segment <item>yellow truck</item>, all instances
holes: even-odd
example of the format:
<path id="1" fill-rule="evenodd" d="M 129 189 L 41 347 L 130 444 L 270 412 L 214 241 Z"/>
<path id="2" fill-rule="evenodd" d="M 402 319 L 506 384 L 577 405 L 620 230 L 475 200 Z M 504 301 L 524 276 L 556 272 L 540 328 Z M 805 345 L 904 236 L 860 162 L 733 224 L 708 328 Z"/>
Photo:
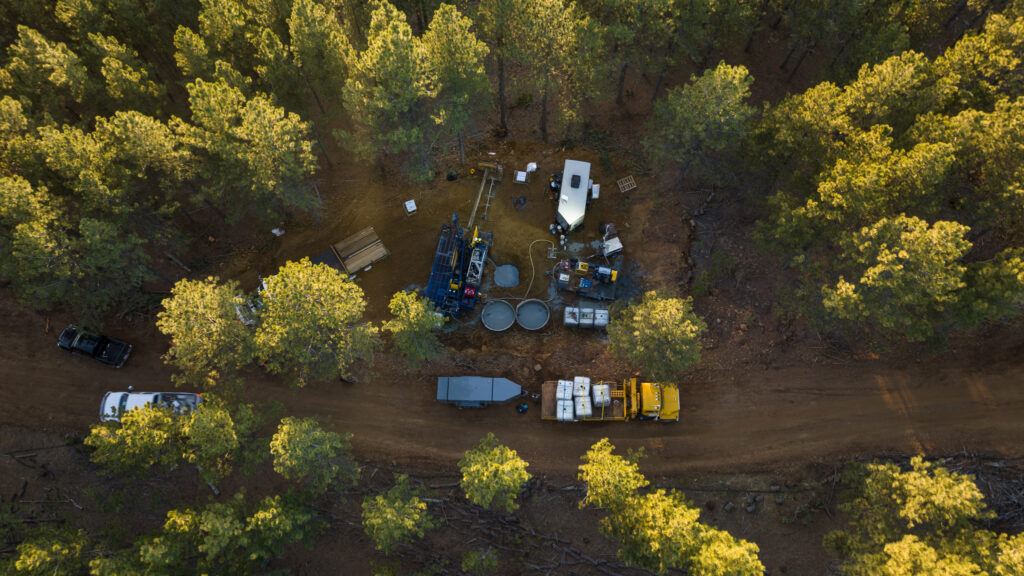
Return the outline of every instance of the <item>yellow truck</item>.
<path id="1" fill-rule="evenodd" d="M 577 376 L 572 380 L 547 381 L 542 384 L 541 401 L 542 419 L 566 422 L 585 421 L 611 421 L 640 420 L 679 421 L 680 401 L 678 388 L 673 384 L 638 382 L 636 378 L 627 379 L 620 383 L 603 381 L 591 382 L 589 378 Z"/>

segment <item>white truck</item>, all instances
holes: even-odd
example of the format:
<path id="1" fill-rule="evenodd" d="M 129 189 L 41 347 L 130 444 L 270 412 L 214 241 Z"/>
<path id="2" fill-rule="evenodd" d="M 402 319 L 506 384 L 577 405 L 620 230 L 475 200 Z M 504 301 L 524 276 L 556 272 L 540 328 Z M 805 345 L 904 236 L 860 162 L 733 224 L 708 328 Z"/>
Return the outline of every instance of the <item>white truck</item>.
<path id="1" fill-rule="evenodd" d="M 159 407 L 170 408 L 175 414 L 182 415 L 194 410 L 202 401 L 201 394 L 164 392 L 159 393 L 143 392 L 134 392 L 130 390 L 125 392 L 106 392 L 101 403 L 100 422 L 113 421 L 119 422 L 122 416 L 128 411 L 148 405 Z"/>

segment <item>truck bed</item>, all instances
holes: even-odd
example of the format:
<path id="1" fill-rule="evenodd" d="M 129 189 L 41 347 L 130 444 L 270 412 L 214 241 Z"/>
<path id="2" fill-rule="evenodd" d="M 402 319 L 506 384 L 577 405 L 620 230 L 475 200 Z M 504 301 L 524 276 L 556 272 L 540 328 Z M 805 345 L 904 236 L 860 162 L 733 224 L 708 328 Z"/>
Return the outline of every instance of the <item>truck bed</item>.
<path id="1" fill-rule="evenodd" d="M 621 383 L 605 382 L 597 382 L 603 384 L 610 384 L 612 404 L 604 408 L 594 407 L 594 416 L 577 420 L 582 421 L 626 421 L 625 402 L 625 394 Z M 543 420 L 557 420 L 556 413 L 556 403 L 557 381 L 546 381 L 542 384 L 541 397 L 541 416 Z"/>

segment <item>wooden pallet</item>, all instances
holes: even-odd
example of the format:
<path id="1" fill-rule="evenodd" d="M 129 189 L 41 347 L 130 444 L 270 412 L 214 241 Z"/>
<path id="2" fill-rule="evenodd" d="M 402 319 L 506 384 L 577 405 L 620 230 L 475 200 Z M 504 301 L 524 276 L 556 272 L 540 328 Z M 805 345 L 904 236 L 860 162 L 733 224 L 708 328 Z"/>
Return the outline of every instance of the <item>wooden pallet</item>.
<path id="1" fill-rule="evenodd" d="M 626 193 L 636 189 L 638 187 L 634 178 L 631 174 L 617 181 L 618 187 L 621 193 Z"/>
<path id="2" fill-rule="evenodd" d="M 367 267 L 387 257 L 389 252 L 371 226 L 333 245 L 331 249 L 347 273 L 354 274 Z"/>

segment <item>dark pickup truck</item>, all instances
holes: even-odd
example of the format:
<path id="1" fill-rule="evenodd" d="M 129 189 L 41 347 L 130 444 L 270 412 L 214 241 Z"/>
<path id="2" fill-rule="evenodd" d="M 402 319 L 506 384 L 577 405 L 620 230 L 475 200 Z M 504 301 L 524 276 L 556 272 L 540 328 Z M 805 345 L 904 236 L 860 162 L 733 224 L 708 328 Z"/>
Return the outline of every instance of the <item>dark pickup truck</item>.
<path id="1" fill-rule="evenodd" d="M 76 326 L 70 325 L 59 335 L 58 346 L 62 349 L 88 356 L 104 364 L 117 368 L 122 367 L 129 357 L 133 346 L 122 341 L 104 336 L 79 330 Z"/>

